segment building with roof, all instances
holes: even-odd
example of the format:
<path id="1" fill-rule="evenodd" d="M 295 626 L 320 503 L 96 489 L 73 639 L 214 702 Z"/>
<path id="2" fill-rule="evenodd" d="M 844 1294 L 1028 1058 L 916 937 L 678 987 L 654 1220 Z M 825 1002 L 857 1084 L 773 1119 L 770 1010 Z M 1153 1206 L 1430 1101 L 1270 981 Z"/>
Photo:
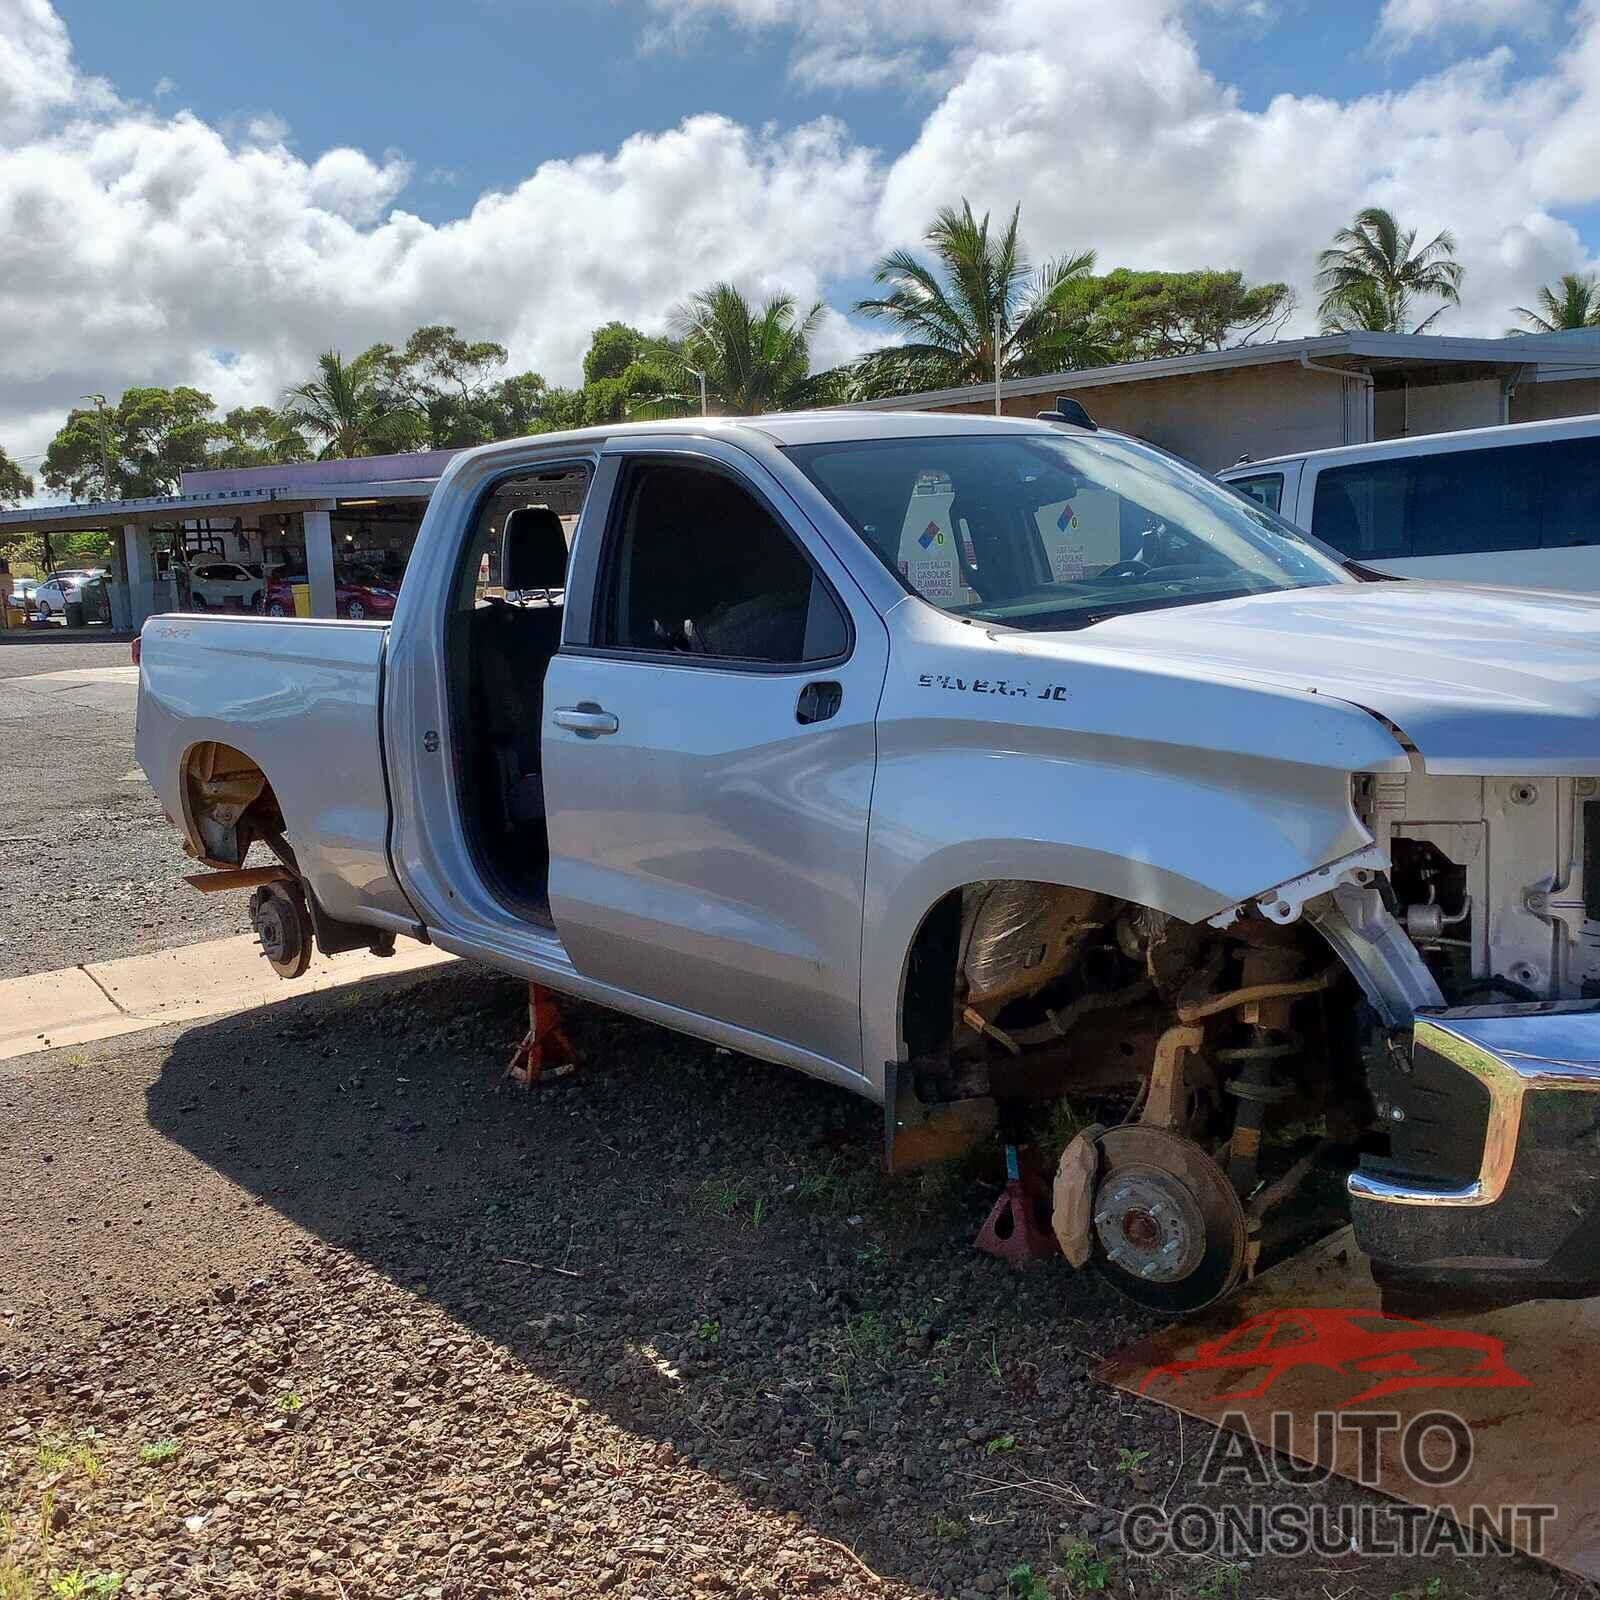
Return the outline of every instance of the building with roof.
<path id="1" fill-rule="evenodd" d="M 1032 416 L 1062 395 L 1081 403 L 1098 424 L 1154 442 L 1211 472 L 1250 458 L 1441 431 L 1600 413 L 1600 329 L 1480 339 L 1411 334 L 1355 333 L 1296 339 L 870 401 L 867 408 Z"/>

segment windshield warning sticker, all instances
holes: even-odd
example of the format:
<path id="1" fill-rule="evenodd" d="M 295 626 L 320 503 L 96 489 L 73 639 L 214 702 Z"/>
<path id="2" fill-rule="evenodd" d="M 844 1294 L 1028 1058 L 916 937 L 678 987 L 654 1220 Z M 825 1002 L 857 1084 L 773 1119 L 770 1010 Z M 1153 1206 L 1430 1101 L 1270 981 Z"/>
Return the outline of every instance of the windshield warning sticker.
<path id="1" fill-rule="evenodd" d="M 925 599 L 955 601 L 957 597 L 957 573 L 953 550 L 943 559 L 912 559 L 907 564 L 907 581 Z"/>

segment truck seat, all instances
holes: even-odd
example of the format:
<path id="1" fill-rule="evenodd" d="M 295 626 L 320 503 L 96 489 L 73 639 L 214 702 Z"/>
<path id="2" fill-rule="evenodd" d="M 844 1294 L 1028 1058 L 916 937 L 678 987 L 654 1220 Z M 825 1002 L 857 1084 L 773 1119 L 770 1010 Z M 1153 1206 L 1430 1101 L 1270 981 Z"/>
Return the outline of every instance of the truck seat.
<path id="1" fill-rule="evenodd" d="M 559 646 L 564 610 L 558 595 L 564 592 L 567 558 L 565 534 L 558 516 L 547 507 L 522 507 L 507 514 L 502 546 L 501 575 L 507 594 L 543 590 L 547 598 L 521 603 L 495 600 L 475 613 L 472 640 L 479 687 L 479 703 L 488 734 L 492 766 L 491 777 L 498 831 L 508 837 L 545 819 L 540 754 L 544 675 Z"/>

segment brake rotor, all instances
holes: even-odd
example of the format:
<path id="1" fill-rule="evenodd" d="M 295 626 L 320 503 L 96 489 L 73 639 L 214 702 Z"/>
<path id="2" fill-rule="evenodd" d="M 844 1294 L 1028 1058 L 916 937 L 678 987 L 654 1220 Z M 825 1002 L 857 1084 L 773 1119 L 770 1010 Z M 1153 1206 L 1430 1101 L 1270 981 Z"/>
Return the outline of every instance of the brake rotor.
<path id="1" fill-rule="evenodd" d="M 251 921 L 263 953 L 279 976 L 288 979 L 299 977 L 308 969 L 313 948 L 313 926 L 304 898 L 296 888 L 278 880 L 258 888 L 251 900 Z"/>
<path id="2" fill-rule="evenodd" d="M 1246 1260 L 1246 1221 L 1243 1206 L 1221 1167 L 1196 1143 L 1162 1127 L 1131 1124 L 1107 1130 L 1098 1140 L 1101 1177 L 1093 1196 L 1092 1215 L 1098 1271 L 1120 1292 L 1143 1307 L 1171 1314 L 1190 1313 L 1216 1300 L 1238 1282 Z"/>

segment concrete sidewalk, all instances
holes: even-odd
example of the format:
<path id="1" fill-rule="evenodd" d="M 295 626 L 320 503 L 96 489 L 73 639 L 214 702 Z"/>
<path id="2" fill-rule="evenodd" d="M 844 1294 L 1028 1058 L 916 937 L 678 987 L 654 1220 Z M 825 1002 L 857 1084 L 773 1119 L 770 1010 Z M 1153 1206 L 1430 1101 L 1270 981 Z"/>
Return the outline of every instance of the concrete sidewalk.
<path id="1" fill-rule="evenodd" d="M 309 970 L 300 980 L 283 981 L 268 967 L 253 936 L 247 934 L 184 947 L 24 976 L 0 982 L 0 1060 L 139 1031 L 168 1023 L 230 1014 L 273 1002 L 357 983 L 367 978 L 432 968 L 455 958 L 430 946 L 405 944 L 391 958 L 379 959 L 362 950 L 331 957 L 314 956 Z"/>

